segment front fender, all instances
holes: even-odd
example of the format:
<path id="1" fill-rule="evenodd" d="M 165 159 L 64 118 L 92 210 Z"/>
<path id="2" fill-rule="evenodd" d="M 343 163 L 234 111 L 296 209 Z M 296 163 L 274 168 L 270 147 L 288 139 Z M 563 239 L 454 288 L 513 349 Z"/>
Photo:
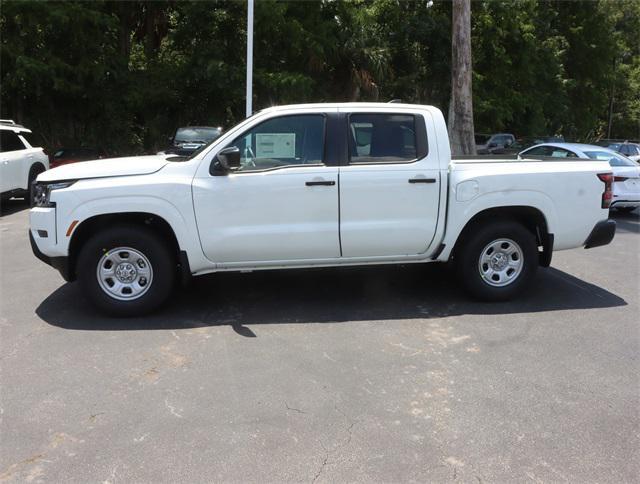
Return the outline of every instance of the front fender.
<path id="1" fill-rule="evenodd" d="M 69 255 L 69 246 L 73 235 L 84 222 L 96 216 L 135 213 L 144 213 L 164 219 L 169 225 L 174 233 L 180 249 L 188 254 L 191 268 L 208 267 L 212 264 L 205 259 L 200 246 L 192 210 L 181 210 L 165 199 L 150 195 L 120 196 L 112 196 L 93 199 L 79 204 L 67 213 L 58 213 L 58 249 L 61 256 Z"/>

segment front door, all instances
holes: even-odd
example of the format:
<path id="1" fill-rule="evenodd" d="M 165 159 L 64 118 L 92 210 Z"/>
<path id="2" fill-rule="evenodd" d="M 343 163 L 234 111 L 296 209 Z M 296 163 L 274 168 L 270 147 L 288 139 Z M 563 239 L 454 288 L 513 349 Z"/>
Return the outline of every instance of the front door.
<path id="1" fill-rule="evenodd" d="M 235 146 L 241 150 L 241 166 L 237 171 L 221 176 L 199 176 L 194 179 L 193 194 L 197 223 L 203 250 L 207 258 L 214 262 L 226 265 L 253 265 L 251 263 L 340 258 L 338 215 L 338 168 L 326 163 L 325 146 L 326 115 L 319 113 L 306 114 L 273 117 L 252 127 L 221 148 Z"/>
<path id="2" fill-rule="evenodd" d="M 363 109 L 348 113 L 349 164 L 340 168 L 340 228 L 343 257 L 369 257 L 410 256 L 424 253 L 432 242 L 437 225 L 441 182 L 437 151 L 428 147 L 429 132 L 433 140 L 433 123 L 425 114 L 368 113 Z"/>

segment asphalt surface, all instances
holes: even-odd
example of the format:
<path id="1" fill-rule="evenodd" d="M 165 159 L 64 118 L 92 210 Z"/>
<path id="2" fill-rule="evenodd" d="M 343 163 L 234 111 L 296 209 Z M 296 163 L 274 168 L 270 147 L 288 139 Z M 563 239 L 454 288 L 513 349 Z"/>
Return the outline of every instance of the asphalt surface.
<path id="1" fill-rule="evenodd" d="M 610 247 L 554 253 L 553 268 L 541 271 L 529 294 L 511 303 L 485 304 L 469 301 L 443 266 L 438 265 L 211 275 L 196 279 L 163 312 L 148 318 L 120 320 L 100 316 L 83 299 L 78 284 L 65 284 L 58 273 L 33 257 L 27 239 L 28 209 L 11 201 L 0 219 L 1 260 L 0 365 L 0 481 L 97 482 L 329 482 L 334 481 L 589 482 L 638 482 L 640 478 L 640 221 L 637 215 L 616 215 L 619 231 Z"/>

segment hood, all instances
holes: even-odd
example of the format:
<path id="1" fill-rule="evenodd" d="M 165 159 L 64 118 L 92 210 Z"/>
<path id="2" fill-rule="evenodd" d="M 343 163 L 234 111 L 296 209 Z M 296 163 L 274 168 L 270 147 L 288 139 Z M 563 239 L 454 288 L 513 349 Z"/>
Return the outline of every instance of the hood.
<path id="1" fill-rule="evenodd" d="M 37 179 L 40 182 L 48 182 L 60 180 L 74 180 L 92 178 L 112 177 L 150 174 L 158 171 L 168 163 L 165 156 L 158 156 L 154 155 L 104 159 L 75 163 L 60 166 L 46 171 L 40 174 Z"/>

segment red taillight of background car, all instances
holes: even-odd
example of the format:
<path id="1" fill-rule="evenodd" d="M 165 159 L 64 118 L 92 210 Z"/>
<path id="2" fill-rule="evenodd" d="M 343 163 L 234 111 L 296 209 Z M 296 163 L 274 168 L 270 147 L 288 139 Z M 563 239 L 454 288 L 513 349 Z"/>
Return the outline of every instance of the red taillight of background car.
<path id="1" fill-rule="evenodd" d="M 613 182 L 623 182 L 629 179 L 627 178 L 629 177 L 618 176 L 614 176 Z"/>
<path id="2" fill-rule="evenodd" d="M 607 209 L 610 207 L 613 196 L 612 189 L 612 185 L 614 178 L 613 173 L 601 173 L 597 174 L 598 178 L 605 184 L 605 190 L 602 195 L 602 202 L 601 207 Z"/>

